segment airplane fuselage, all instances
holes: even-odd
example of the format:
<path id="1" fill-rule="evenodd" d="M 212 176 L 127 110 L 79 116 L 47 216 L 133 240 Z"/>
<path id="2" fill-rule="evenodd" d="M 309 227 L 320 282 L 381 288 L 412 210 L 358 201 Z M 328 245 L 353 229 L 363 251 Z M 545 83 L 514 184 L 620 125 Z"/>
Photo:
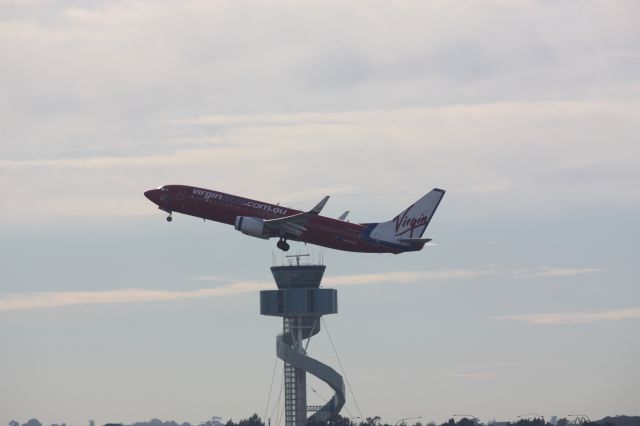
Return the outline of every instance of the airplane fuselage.
<path id="1" fill-rule="evenodd" d="M 302 213 L 300 210 L 241 197 L 209 189 L 180 185 L 166 185 L 161 188 L 145 192 L 145 196 L 157 205 L 160 209 L 170 213 L 176 212 L 208 220 L 234 225 L 239 217 L 247 217 L 265 220 L 280 218 Z M 271 237 L 279 237 L 345 251 L 375 253 L 400 253 L 406 251 L 415 251 L 423 248 L 424 243 L 402 245 L 374 239 L 370 237 L 374 224 L 358 224 L 318 215 L 309 219 L 304 226 L 305 230 L 299 235 L 271 235 Z"/>

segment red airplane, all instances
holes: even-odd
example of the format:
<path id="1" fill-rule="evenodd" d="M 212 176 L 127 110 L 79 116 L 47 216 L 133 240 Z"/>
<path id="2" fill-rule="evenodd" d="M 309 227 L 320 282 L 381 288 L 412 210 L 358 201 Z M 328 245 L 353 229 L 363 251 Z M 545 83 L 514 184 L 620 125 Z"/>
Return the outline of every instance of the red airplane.
<path id="1" fill-rule="evenodd" d="M 286 252 L 290 247 L 286 240 L 300 241 L 343 251 L 379 253 L 398 253 L 421 250 L 431 239 L 422 237 L 445 193 L 442 189 L 434 189 L 405 209 L 392 219 L 386 222 L 357 224 L 345 221 L 348 211 L 336 219 L 318 215 L 330 197 L 325 197 L 311 210 L 304 212 L 281 206 L 240 197 L 212 190 L 182 185 L 167 185 L 147 191 L 143 194 L 161 209 L 170 215 L 165 219 L 171 223 L 173 211 L 201 218 L 233 225 L 235 229 L 247 235 L 264 239 L 279 238 L 277 247 Z"/>

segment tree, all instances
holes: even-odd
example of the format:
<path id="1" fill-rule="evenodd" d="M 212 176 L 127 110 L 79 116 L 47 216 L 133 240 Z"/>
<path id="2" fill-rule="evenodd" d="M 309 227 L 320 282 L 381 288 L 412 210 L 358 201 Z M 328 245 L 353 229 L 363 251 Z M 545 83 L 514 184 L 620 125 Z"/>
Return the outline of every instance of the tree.
<path id="1" fill-rule="evenodd" d="M 370 426 L 376 426 L 381 422 L 381 418 L 379 416 L 376 416 L 372 417 L 367 417 L 365 422 L 364 423 L 365 425 Z"/>
<path id="2" fill-rule="evenodd" d="M 465 417 L 464 417 L 458 421 L 458 426 L 475 426 L 475 421 L 467 418 Z"/>
<path id="3" fill-rule="evenodd" d="M 33 418 L 29 420 L 29 421 L 22 425 L 23 426 L 43 426 L 41 422 L 38 420 L 34 418 Z"/>
<path id="4" fill-rule="evenodd" d="M 255 412 L 251 417 L 247 419 L 241 420 L 238 423 L 239 426 L 265 426 L 261 419 L 260 418 Z"/>

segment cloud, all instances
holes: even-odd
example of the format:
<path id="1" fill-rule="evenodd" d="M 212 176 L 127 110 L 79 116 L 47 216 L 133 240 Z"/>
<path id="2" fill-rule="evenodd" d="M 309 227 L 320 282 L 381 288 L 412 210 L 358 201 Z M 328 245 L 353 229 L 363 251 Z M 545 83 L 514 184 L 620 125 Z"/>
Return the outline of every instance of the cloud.
<path id="1" fill-rule="evenodd" d="M 152 302 L 187 300 L 236 295 L 254 292 L 272 287 L 268 284 L 260 282 L 237 282 L 226 286 L 188 291 L 170 291 L 164 290 L 130 289 L 89 292 L 55 292 L 21 293 L 8 294 L 0 296 L 0 311 L 5 311 L 39 309 L 56 308 L 77 305 Z"/>
<path id="2" fill-rule="evenodd" d="M 529 365 L 527 362 L 521 361 L 512 361 L 510 362 L 503 362 L 481 363 L 466 364 L 462 366 L 464 369 L 477 370 L 475 371 L 469 371 L 456 373 L 446 374 L 443 376 L 471 380 L 491 380 L 496 378 L 498 374 L 492 370 L 502 370 L 508 368 L 512 368 L 521 367 Z"/>
<path id="3" fill-rule="evenodd" d="M 604 270 L 597 268 L 565 268 L 545 266 L 546 267 L 541 267 L 539 271 L 531 273 L 526 273 L 522 276 L 533 277 L 564 277 L 585 274 L 595 272 L 600 272 Z"/>
<path id="4" fill-rule="evenodd" d="M 585 313 L 560 313 L 530 314 L 495 316 L 491 319 L 501 320 L 505 320 L 523 322 L 531 324 L 558 325 L 571 324 L 582 324 L 599 322 L 604 321 L 615 321 L 633 319 L 640 319 L 640 308 L 632 308 L 628 309 L 624 309 Z"/>
<path id="5" fill-rule="evenodd" d="M 161 155 L 107 156 L 80 158 L 39 159 L 31 160 L 0 160 L 0 168 L 14 170 L 28 168 L 61 169 L 77 169 L 88 170 L 110 168 L 143 168 L 183 165 L 213 164 L 214 157 L 218 162 L 227 159 L 221 149 L 204 148 L 200 149 L 180 150 L 168 155 Z"/>
<path id="6" fill-rule="evenodd" d="M 449 377 L 465 379 L 476 380 L 491 380 L 496 378 L 496 374 L 491 372 L 474 372 L 472 373 L 459 373 L 445 374 L 444 377 Z"/>
<path id="7" fill-rule="evenodd" d="M 195 281 L 216 282 L 226 282 L 230 281 L 228 277 L 221 276 L 215 275 L 197 275 L 199 276 L 195 276 L 189 277 L 189 280 Z"/>
<path id="8" fill-rule="evenodd" d="M 529 363 L 525 361 L 510 361 L 506 362 L 481 363 L 467 364 L 463 365 L 463 367 L 473 369 L 495 369 L 502 368 L 521 367 L 529 365 Z"/>
<path id="9" fill-rule="evenodd" d="M 203 116 L 173 120 L 172 124 L 185 126 L 198 125 L 217 127 L 224 126 L 259 127 L 276 126 L 288 126 L 318 124 L 321 125 L 344 125 L 353 124 L 359 122 L 367 121 L 368 115 L 376 112 L 357 111 L 345 112 L 321 112 L 311 113 L 307 112 L 291 114 L 240 114 L 236 115 L 222 114 Z"/>
<path id="10" fill-rule="evenodd" d="M 377 273 L 365 274 L 356 274 L 329 276 L 325 276 L 322 281 L 323 286 L 333 286 L 337 287 L 344 286 L 365 285 L 383 283 L 409 283 L 427 280 L 439 280 L 460 279 L 475 278 L 487 275 L 497 275 L 505 272 L 497 269 L 480 270 L 470 269 L 446 269 L 444 270 L 420 271 L 401 271 Z M 192 276 L 190 279 L 196 281 L 220 281 L 224 278 L 214 275 Z"/>
<path id="11" fill-rule="evenodd" d="M 475 184 L 463 189 L 462 192 L 466 192 L 482 194 L 495 193 L 507 191 L 513 188 L 509 180 L 505 177 L 498 177 L 500 178 L 490 179 L 486 181 Z"/>
<path id="12" fill-rule="evenodd" d="M 447 270 L 425 271 L 411 271 L 348 275 L 336 276 L 329 276 L 323 279 L 323 285 L 334 286 L 345 286 L 364 285 L 380 283 L 410 283 L 419 281 L 438 280 L 461 279 L 476 278 L 482 276 L 500 274 L 499 270 L 481 270 L 459 269 L 451 269 Z"/>
<path id="13" fill-rule="evenodd" d="M 225 283 L 212 288 L 182 291 L 139 289 L 134 288 L 91 292 L 57 292 L 13 293 L 0 295 L 0 311 L 54 308 L 76 305 L 172 301 L 199 299 L 243 294 L 273 288 L 273 283 L 265 281 L 240 281 L 234 282 L 228 278 L 216 275 L 200 275 L 188 277 L 190 281 Z M 517 276 L 523 271 L 492 269 L 445 269 L 426 271 L 401 271 L 365 274 L 355 274 L 323 277 L 322 286 L 333 287 L 370 285 L 383 283 L 392 284 L 404 284 L 422 282 L 471 279 L 486 276 L 510 275 Z M 498 319 L 507 319 L 507 317 L 498 317 Z"/>
<path id="14" fill-rule="evenodd" d="M 273 288 L 273 282 L 248 281 L 246 282 L 236 282 L 211 288 L 186 291 L 153 290 L 143 289 L 127 289 L 91 292 L 55 292 L 17 293 L 0 295 L 0 311 L 54 308 L 77 305 L 172 301 L 199 299 L 243 294 Z M 439 280 L 469 278 L 485 275 L 490 272 L 485 271 L 463 270 L 445 270 L 441 271 L 422 271 L 396 272 L 373 274 L 361 274 L 326 277 L 323 281 L 324 285 L 340 287 L 338 286 L 362 285 L 384 283 L 407 283 L 430 279 Z M 213 275 L 191 276 L 191 281 L 212 282 L 230 281 L 222 277 Z"/>
<path id="15" fill-rule="evenodd" d="M 360 222 L 385 220 L 434 186 L 443 187 L 466 206 L 447 213 L 464 217 L 519 211 L 544 214 L 558 207 L 613 202 L 628 205 L 637 205 L 635 181 L 639 167 L 636 123 L 640 120 L 640 103 L 632 101 L 544 101 L 530 102 L 496 102 L 467 105 L 404 107 L 375 110 L 359 110 L 266 114 L 217 114 L 178 119 L 172 114 L 143 135 L 115 135 L 98 144 L 99 127 L 92 134 L 83 134 L 77 147 L 61 147 L 55 142 L 21 155 L 6 153 L 0 161 L 0 179 L 12 190 L 13 202 L 5 206 L 3 227 L 36 219 L 53 223 L 61 217 L 82 217 L 125 216 L 127 206 L 139 202 L 139 210 L 154 211 L 140 195 L 143 190 L 170 182 L 197 185 L 267 201 L 278 201 L 293 207 L 325 194 L 351 194 L 342 210 L 352 210 L 352 220 Z M 613 126 L 621 136 L 615 141 L 616 149 L 603 150 L 599 134 Z M 574 170 L 578 163 L 579 173 L 599 176 L 587 186 L 573 174 L 557 170 Z M 89 192 L 113 200 L 108 203 L 86 203 Z M 72 121 L 61 127 L 76 128 Z M 301 181 L 289 176 L 306 176 Z M 215 185 L 210 182 L 215 169 Z M 48 153 L 50 146 L 60 147 Z"/>
<path id="16" fill-rule="evenodd" d="M 208 129 L 224 127 L 308 127 L 310 123 L 341 127 L 349 117 L 341 111 L 406 110 L 410 107 L 548 103 L 564 99 L 587 104 L 629 100 L 629 87 L 638 87 L 636 41 L 640 32 L 636 26 L 637 6 L 627 3 L 603 9 L 594 4 L 553 6 L 542 4 L 491 2 L 461 8 L 447 3 L 407 3 L 396 7 L 365 2 L 303 4 L 276 2 L 277 8 L 258 2 L 116 2 L 16 2 L 5 9 L 0 24 L 0 47 L 6 59 L 0 69 L 2 128 L 2 158 L 24 159 L 74 158 L 89 150 L 127 156 L 144 148 L 154 154 L 186 133 L 199 134 L 195 126 L 209 123 Z M 531 110 L 495 121 L 487 133 L 478 117 L 463 113 L 442 122 L 443 128 L 469 135 L 469 148 L 483 139 L 560 146 L 559 136 L 571 139 L 620 129 L 619 121 L 600 120 L 593 125 L 603 131 L 561 132 L 553 116 L 525 127 L 517 117 L 531 117 Z M 519 183 L 505 180 L 506 174 L 482 176 L 471 170 L 467 172 L 478 179 L 465 185 L 476 191 L 498 191 Z M 378 140 L 395 127 L 387 119 L 362 138 L 366 141 Z M 422 143 L 429 144 L 442 138 L 431 126 L 418 130 Z M 564 19 L 572 24 L 543 34 L 538 29 Z M 338 136 L 341 148 L 353 139 L 349 133 Z M 601 18 L 612 25 L 595 29 L 592 23 Z M 616 135 L 635 140 L 634 135 L 624 135 L 624 124 Z M 631 104 L 625 118 L 637 113 Z M 273 141 L 259 138 L 267 146 Z M 456 166 L 457 173 L 468 169 Z M 501 130 L 512 127 L 506 135 Z"/>

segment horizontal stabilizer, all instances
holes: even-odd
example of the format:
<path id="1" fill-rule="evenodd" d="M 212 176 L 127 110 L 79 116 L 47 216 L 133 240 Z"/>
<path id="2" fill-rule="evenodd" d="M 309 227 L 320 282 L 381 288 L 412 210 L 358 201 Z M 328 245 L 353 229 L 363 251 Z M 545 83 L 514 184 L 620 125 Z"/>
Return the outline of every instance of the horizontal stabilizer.
<path id="1" fill-rule="evenodd" d="M 399 240 L 400 242 L 417 243 L 428 243 L 433 240 L 430 238 L 400 238 Z"/>

